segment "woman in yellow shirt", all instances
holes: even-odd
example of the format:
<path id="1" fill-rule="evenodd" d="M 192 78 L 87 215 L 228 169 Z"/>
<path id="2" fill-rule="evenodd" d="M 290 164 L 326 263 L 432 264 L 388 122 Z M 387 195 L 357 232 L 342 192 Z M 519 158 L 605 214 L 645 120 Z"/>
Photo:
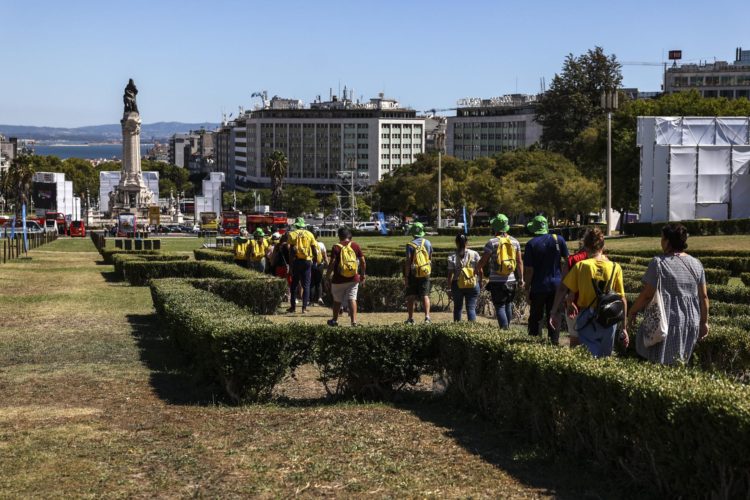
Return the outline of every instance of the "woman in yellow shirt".
<path id="1" fill-rule="evenodd" d="M 620 266 L 608 260 L 603 254 L 604 236 L 601 230 L 593 229 L 587 233 L 584 239 L 584 245 L 588 252 L 589 258 L 577 263 L 564 278 L 557 292 L 550 316 L 552 325 L 557 329 L 560 321 L 559 309 L 568 292 L 578 293 L 578 298 L 575 304 L 569 304 L 574 312 L 578 311 L 576 326 L 580 342 L 596 357 L 611 356 L 613 349 L 617 324 L 607 327 L 601 325 L 595 320 L 598 295 L 595 286 L 603 293 L 611 289 L 622 297 L 625 314 L 627 310 L 627 303 L 625 296 L 622 271 Z M 624 327 L 620 337 L 626 347 L 630 341 Z"/>

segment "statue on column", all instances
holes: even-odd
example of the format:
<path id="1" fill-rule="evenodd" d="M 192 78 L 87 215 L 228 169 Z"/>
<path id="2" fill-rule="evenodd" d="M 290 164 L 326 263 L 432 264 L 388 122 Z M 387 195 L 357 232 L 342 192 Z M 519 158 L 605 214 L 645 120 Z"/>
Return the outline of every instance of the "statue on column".
<path id="1" fill-rule="evenodd" d="M 129 82 L 125 88 L 123 99 L 124 103 L 124 113 L 133 112 L 139 113 L 137 106 L 136 97 L 138 91 L 132 78 L 128 80 Z"/>

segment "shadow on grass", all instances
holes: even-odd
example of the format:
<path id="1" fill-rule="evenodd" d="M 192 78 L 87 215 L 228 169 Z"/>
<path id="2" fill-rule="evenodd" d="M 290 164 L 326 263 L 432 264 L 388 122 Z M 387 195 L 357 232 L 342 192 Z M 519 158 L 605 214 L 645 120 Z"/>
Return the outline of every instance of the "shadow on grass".
<path id="1" fill-rule="evenodd" d="M 394 406 L 414 414 L 420 419 L 445 429 L 445 434 L 471 453 L 480 457 L 485 461 L 507 472 L 528 486 L 546 489 L 557 498 L 569 499 L 590 498 L 654 498 L 652 493 L 637 490 L 624 473 L 618 474 L 595 463 L 581 458 L 556 454 L 548 447 L 532 443 L 529 437 L 518 433 L 500 430 L 497 425 L 483 417 L 459 408 L 453 403 L 443 398 L 422 394 L 416 394 L 399 400 Z"/>
<path id="2" fill-rule="evenodd" d="M 140 352 L 140 358 L 151 371 L 150 382 L 157 396 L 169 404 L 182 405 L 208 405 L 226 402 L 219 387 L 201 380 L 194 374 L 189 363 L 166 335 L 158 323 L 158 316 L 154 313 L 146 315 L 128 315 L 127 319 L 131 327 L 131 333 L 135 340 Z"/>
<path id="3" fill-rule="evenodd" d="M 122 277 L 117 273 L 114 271 L 101 271 L 100 273 L 107 283 L 122 283 L 123 281 Z"/>

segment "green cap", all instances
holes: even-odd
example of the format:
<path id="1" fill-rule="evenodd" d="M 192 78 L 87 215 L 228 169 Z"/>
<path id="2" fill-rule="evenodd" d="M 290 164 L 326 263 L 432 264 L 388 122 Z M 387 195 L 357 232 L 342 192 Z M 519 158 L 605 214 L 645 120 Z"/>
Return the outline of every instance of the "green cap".
<path id="1" fill-rule="evenodd" d="M 491 227 L 494 233 L 507 232 L 510 228 L 509 224 L 509 220 L 506 215 L 502 214 L 497 214 L 490 222 Z"/>
<path id="2" fill-rule="evenodd" d="M 297 217 L 295 220 L 293 225 L 298 228 L 303 228 L 307 226 L 303 217 Z"/>
<path id="3" fill-rule="evenodd" d="M 253 233 L 254 236 L 258 237 L 264 237 L 265 235 L 265 234 L 262 228 L 256 228 L 256 229 Z"/>
<path id="4" fill-rule="evenodd" d="M 411 225 L 409 230 L 410 234 L 416 237 L 423 237 L 425 234 L 424 228 L 423 224 L 419 222 L 416 222 Z"/>
<path id="5" fill-rule="evenodd" d="M 527 225 L 527 229 L 531 234 L 536 235 L 543 235 L 548 233 L 548 224 L 546 219 L 544 216 L 538 215 L 533 218 Z"/>

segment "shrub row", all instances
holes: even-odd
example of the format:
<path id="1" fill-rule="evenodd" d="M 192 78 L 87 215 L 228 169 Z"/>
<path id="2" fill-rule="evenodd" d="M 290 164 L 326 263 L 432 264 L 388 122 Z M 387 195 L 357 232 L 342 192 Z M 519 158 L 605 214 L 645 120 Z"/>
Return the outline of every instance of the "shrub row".
<path id="1" fill-rule="evenodd" d="M 132 261 L 123 263 L 122 267 L 125 278 L 134 286 L 145 286 L 151 279 L 172 278 L 176 277 L 187 278 L 214 278 L 237 279 L 252 279 L 261 276 L 256 272 L 231 264 L 207 261 L 175 261 L 159 262 Z"/>
<path id="2" fill-rule="evenodd" d="M 689 234 L 696 236 L 701 235 L 723 235 L 750 234 L 750 219 L 734 219 L 730 220 L 712 221 L 714 220 L 694 220 L 680 221 L 687 229 Z M 631 223 L 623 225 L 626 234 L 634 236 L 661 236 L 661 229 L 667 223 L 663 222 L 655 223 Z"/>
<path id="3" fill-rule="evenodd" d="M 104 263 L 109 265 L 113 264 L 113 256 L 118 254 L 139 255 L 158 255 L 162 252 L 158 250 L 144 250 L 132 251 L 117 249 L 103 249 L 99 251 L 103 258 Z"/>
<path id="4" fill-rule="evenodd" d="M 721 285 L 709 283 L 707 287 L 710 301 L 716 301 L 747 306 L 750 302 L 750 288 L 742 286 L 725 285 Z M 627 293 L 639 293 L 643 286 L 639 275 L 626 271 L 624 273 L 624 288 Z"/>
<path id="5" fill-rule="evenodd" d="M 750 272 L 750 257 L 712 256 L 703 256 L 699 257 L 691 253 L 694 256 L 700 260 L 705 269 L 717 269 L 727 271 L 732 276 L 739 276 L 744 272 Z M 647 266 L 654 256 L 654 253 L 649 253 L 650 257 L 625 254 L 607 254 L 608 258 L 615 262 Z"/>
<path id="6" fill-rule="evenodd" d="M 219 379 L 227 392 L 237 401 L 261 400 L 269 397 L 275 384 L 302 362 L 317 362 L 329 391 L 336 394 L 381 396 L 419 379 L 420 375 L 446 370 L 450 395 L 510 429 L 523 432 L 544 446 L 573 452 L 629 474 L 633 480 L 670 496 L 714 496 L 726 498 L 744 495 L 750 485 L 750 388 L 717 376 L 683 368 L 667 368 L 627 359 L 595 360 L 581 349 L 571 350 L 542 345 L 524 335 L 501 333 L 495 328 L 441 324 L 420 327 L 401 325 L 339 329 L 304 324 L 272 325 L 251 316 L 243 310 L 181 280 L 159 280 L 151 283 L 155 307 L 180 345 L 192 351 L 195 360 L 203 365 L 203 371 Z"/>
<path id="7" fill-rule="evenodd" d="M 234 253 L 213 249 L 205 249 L 201 248 L 199 249 L 194 249 L 193 251 L 195 259 L 199 261 L 218 261 L 230 263 L 234 263 Z"/>
<path id="8" fill-rule="evenodd" d="M 143 254 L 121 253 L 115 254 L 111 256 L 112 262 L 116 273 L 124 278 L 124 271 L 123 266 L 125 262 L 133 262 L 137 261 L 144 262 L 175 261 L 187 261 L 190 257 L 187 255 L 170 252 L 161 252 L 156 254 Z"/>
<path id="9" fill-rule="evenodd" d="M 219 279 L 215 278 L 188 280 L 190 284 L 197 288 L 216 294 L 223 299 L 245 308 L 254 314 L 265 315 L 275 314 L 283 302 L 288 288 L 286 280 L 279 279 L 268 275 L 257 273 L 252 279 Z"/>
<path id="10" fill-rule="evenodd" d="M 740 276 L 742 283 L 747 286 L 750 286 L 750 273 L 742 273 Z"/>
<path id="11" fill-rule="evenodd" d="M 359 285 L 357 299 L 357 309 L 362 312 L 395 312 L 406 311 L 406 301 L 404 281 L 402 277 L 381 277 L 368 275 L 364 285 Z M 436 311 L 446 310 L 449 306 L 446 291 L 441 281 L 433 280 L 432 286 L 433 296 L 437 295 L 439 299 L 431 304 L 431 310 Z M 330 294 L 326 293 L 323 298 L 327 306 L 331 306 L 332 298 Z"/>

